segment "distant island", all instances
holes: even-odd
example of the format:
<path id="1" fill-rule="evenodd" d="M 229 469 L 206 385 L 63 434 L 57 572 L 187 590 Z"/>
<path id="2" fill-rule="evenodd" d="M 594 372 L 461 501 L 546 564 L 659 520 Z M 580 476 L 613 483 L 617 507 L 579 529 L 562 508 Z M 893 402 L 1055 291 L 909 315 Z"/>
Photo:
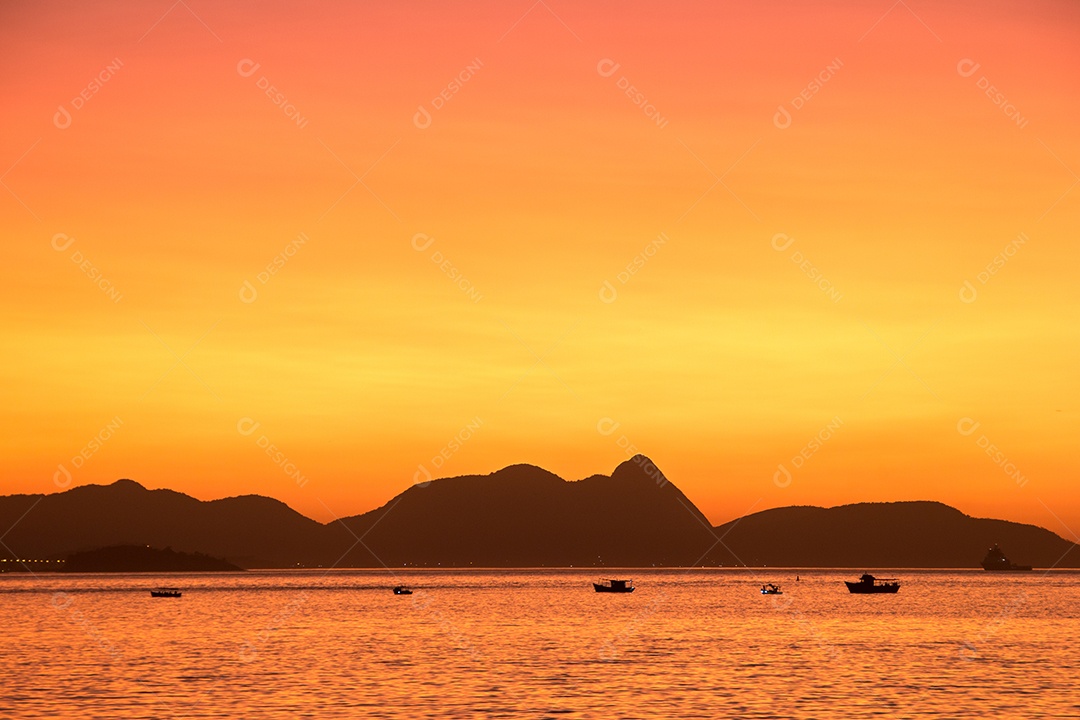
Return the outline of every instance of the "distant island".
<path id="1" fill-rule="evenodd" d="M 612 473 L 570 482 L 533 465 L 512 465 L 491 474 L 442 478 L 408 488 L 385 505 L 367 513 L 324 524 L 301 515 L 279 501 L 254 494 L 205 502 L 172 490 L 150 490 L 129 479 L 106 485 L 87 485 L 48 495 L 0 496 L 0 526 L 11 528 L 0 547 L 0 571 L 55 569 L 57 560 L 72 559 L 71 567 L 162 567 L 171 551 L 177 563 L 192 563 L 206 569 L 223 569 L 218 562 L 241 568 L 354 567 L 603 567 L 764 566 L 859 568 L 977 568 L 991 546 L 998 544 L 1019 563 L 1042 567 L 1080 567 L 1079 547 L 1048 530 L 1033 525 L 971 517 L 948 505 L 927 501 L 853 504 L 830 508 L 795 506 L 762 511 L 716 527 L 647 457 L 639 455 L 619 465 Z M 144 557 L 138 548 L 173 548 Z"/>
<path id="2" fill-rule="evenodd" d="M 218 572 L 241 571 L 240 567 L 221 559 L 197 552 L 193 553 L 177 552 L 170 547 L 158 549 L 140 545 L 120 545 L 70 554 L 60 567 L 62 572 Z"/>

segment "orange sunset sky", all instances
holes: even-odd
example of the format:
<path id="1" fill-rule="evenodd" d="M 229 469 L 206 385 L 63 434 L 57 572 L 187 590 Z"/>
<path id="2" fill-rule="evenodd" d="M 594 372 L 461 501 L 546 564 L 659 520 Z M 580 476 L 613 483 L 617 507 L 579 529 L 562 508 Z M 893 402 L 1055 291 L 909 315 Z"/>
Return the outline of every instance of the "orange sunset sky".
<path id="1" fill-rule="evenodd" d="M 125 477 L 209 499 L 252 492 L 273 496 L 319 521 L 370 510 L 411 485 L 421 465 L 437 476 L 488 472 L 516 462 L 534 463 L 572 480 L 611 470 L 635 448 L 648 455 L 715 523 L 777 505 L 935 498 L 973 514 L 1037 523 L 1073 540 L 1080 529 L 1079 435 L 1080 5 L 1073 2 L 595 3 L 226 3 L 164 0 L 92 3 L 8 2 L 0 9 L 2 189 L 0 493 L 38 493 Z"/>

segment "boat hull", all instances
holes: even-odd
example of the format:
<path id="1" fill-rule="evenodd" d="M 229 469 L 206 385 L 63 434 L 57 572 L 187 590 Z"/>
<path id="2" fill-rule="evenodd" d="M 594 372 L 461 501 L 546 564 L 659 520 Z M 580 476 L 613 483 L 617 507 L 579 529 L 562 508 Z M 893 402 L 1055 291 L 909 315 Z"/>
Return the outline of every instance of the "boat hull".
<path id="1" fill-rule="evenodd" d="M 634 587 L 616 588 L 609 586 L 593 583 L 594 590 L 598 593 L 632 593 L 635 589 Z"/>
<path id="2" fill-rule="evenodd" d="M 898 592 L 899 588 L 899 584 L 879 585 L 868 585 L 863 583 L 844 581 L 850 593 L 855 594 L 894 594 Z"/>

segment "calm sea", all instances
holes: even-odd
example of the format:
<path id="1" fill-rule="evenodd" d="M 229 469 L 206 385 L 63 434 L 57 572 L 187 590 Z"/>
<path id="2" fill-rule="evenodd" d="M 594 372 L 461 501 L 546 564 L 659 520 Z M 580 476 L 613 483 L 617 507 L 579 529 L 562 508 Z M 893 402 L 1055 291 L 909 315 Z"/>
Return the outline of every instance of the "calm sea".
<path id="1" fill-rule="evenodd" d="M 639 718 L 1080 717 L 1080 572 L 991 574 L 980 571 L 893 571 L 904 583 L 897 596 L 851 596 L 840 582 L 858 573 L 802 570 L 637 570 L 620 573 L 637 581 L 634 595 L 595 594 L 590 586 L 596 572 L 515 570 L 439 572 L 311 571 L 205 575 L 0 575 L 0 716 L 15 718 L 474 718 Z M 147 590 L 159 584 L 182 588 L 181 599 L 151 599 Z M 757 590 L 766 580 L 782 585 L 784 596 L 764 597 Z M 416 588 L 413 596 L 395 596 L 389 588 L 401 582 Z"/>

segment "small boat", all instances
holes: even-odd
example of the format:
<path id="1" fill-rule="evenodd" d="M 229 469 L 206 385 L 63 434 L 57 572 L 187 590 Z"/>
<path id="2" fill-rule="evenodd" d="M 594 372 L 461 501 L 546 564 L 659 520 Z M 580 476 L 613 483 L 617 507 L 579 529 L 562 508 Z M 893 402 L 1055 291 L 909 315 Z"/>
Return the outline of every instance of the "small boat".
<path id="1" fill-rule="evenodd" d="M 867 573 L 861 576 L 858 582 L 844 581 L 850 593 L 855 594 L 864 594 L 897 593 L 900 587 L 899 581 L 895 578 L 878 578 Z"/>
<path id="2" fill-rule="evenodd" d="M 394 595 L 410 595 L 414 593 L 410 588 L 403 586 L 397 586 L 393 588 Z"/>
<path id="3" fill-rule="evenodd" d="M 177 598 L 181 597 L 181 591 L 176 588 L 158 588 L 150 591 L 151 597 L 158 598 Z"/>
<path id="4" fill-rule="evenodd" d="M 771 583 L 767 583 L 761 587 L 760 592 L 764 595 L 778 595 L 783 594 L 782 590 L 776 585 Z"/>
<path id="5" fill-rule="evenodd" d="M 1023 565 L 1019 565 L 1011 562 L 1005 555 L 997 543 L 987 551 L 987 554 L 981 564 L 984 569 L 988 571 L 1031 571 L 1033 566 Z"/>
<path id="6" fill-rule="evenodd" d="M 603 578 L 592 584 L 596 593 L 630 593 L 634 592 L 633 580 L 627 579 L 611 579 Z"/>

